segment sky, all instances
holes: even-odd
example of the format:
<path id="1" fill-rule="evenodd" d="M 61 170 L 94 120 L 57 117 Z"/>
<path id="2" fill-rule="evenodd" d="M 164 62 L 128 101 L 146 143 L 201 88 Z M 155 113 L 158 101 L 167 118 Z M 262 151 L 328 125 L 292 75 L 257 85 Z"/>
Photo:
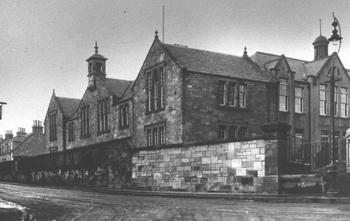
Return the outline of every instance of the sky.
<path id="1" fill-rule="evenodd" d="M 85 60 L 94 53 L 94 41 L 98 42 L 100 54 L 108 58 L 106 65 L 107 77 L 134 80 L 138 73 L 154 38 L 154 31 L 158 29 L 162 40 L 162 5 L 165 5 L 164 39 L 165 43 L 176 43 L 195 48 L 242 56 L 245 45 L 249 56 L 260 51 L 313 61 L 313 48 L 312 43 L 320 33 L 319 19 L 322 19 L 322 34 L 328 38 L 331 34 L 332 12 L 334 12 L 340 23 L 343 39 L 343 43 L 339 54 L 345 67 L 350 69 L 350 1 L 346 0 L 282 0 L 223 0 L 219 1 L 211 0 L 84 0 L 0 0 L 0 101 L 8 103 L 3 108 L 3 115 L 0 121 L 0 134 L 5 134 L 5 130 L 12 130 L 15 134 L 20 126 L 25 128 L 27 133 L 32 132 L 33 120 L 44 120 L 53 89 L 55 89 L 56 95 L 62 97 L 81 98 L 87 86 L 87 64 Z M 338 47 L 330 44 L 330 54 Z"/>

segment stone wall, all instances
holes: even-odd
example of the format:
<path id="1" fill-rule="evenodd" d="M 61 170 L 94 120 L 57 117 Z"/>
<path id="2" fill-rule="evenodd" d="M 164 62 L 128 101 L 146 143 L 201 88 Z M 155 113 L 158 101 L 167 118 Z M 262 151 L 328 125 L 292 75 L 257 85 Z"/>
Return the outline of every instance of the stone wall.
<path id="1" fill-rule="evenodd" d="M 104 143 L 76 148 L 71 149 L 64 152 L 58 152 L 36 156 L 28 157 L 17 157 L 9 164 L 0 164 L 0 180 L 4 180 L 27 183 L 51 185 L 75 185 L 118 188 L 125 188 L 130 187 L 131 179 L 131 148 L 129 140 L 125 139 Z"/>
<path id="2" fill-rule="evenodd" d="M 205 145 L 181 147 L 153 150 L 145 150 L 135 153 L 132 158 L 132 181 L 134 187 L 155 190 L 205 191 L 249 192 L 262 192 L 263 180 L 265 176 L 265 160 L 265 150 L 266 146 L 277 148 L 277 141 L 256 140 L 254 141 L 237 142 Z"/>

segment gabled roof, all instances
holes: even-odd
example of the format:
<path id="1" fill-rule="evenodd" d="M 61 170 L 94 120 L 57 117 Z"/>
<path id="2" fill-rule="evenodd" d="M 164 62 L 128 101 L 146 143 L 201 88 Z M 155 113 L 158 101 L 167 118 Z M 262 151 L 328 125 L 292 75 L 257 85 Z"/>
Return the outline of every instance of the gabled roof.
<path id="1" fill-rule="evenodd" d="M 330 58 L 332 55 L 325 57 L 325 58 L 313 61 L 308 61 L 287 57 L 285 57 L 289 65 L 290 69 L 294 72 L 295 72 L 295 80 L 300 81 L 304 81 L 306 76 L 310 75 L 317 76 L 317 74 L 321 71 L 325 64 Z M 271 66 L 276 65 L 276 61 L 284 55 L 278 55 L 262 52 L 256 52 L 255 54 L 251 56 L 251 59 L 261 67 L 266 69 L 268 71 Z"/>
<path id="2" fill-rule="evenodd" d="M 208 51 L 190 48 L 182 46 L 176 45 L 165 44 L 161 44 L 170 55 L 174 58 L 176 63 L 180 65 L 183 68 L 185 68 L 189 71 L 200 73 L 204 73 L 238 78 L 258 81 L 269 82 L 272 80 L 271 76 L 260 68 L 248 58 L 240 57 L 231 55 Z"/>
<path id="3" fill-rule="evenodd" d="M 105 86 L 108 91 L 114 95 L 120 98 L 122 98 L 124 94 L 126 94 L 128 88 L 129 88 L 133 81 L 123 80 L 118 79 L 106 78 L 105 81 Z"/>
<path id="4" fill-rule="evenodd" d="M 62 113 L 64 116 L 69 118 L 70 117 L 74 114 L 78 107 L 80 103 L 80 99 L 69 98 L 63 97 L 56 97 L 62 112 Z"/>
<path id="5" fill-rule="evenodd" d="M 329 60 L 330 56 L 305 64 L 306 71 L 308 75 L 310 75 L 317 76 L 317 75 L 321 70 L 328 60 Z"/>

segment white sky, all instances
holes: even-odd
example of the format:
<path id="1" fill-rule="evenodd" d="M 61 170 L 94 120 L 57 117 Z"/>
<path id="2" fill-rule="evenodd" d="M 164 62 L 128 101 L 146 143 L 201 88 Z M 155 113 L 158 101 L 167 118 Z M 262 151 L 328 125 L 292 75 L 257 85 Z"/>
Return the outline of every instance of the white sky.
<path id="1" fill-rule="evenodd" d="M 246 1 L 234 0 L 179 0 L 175 1 L 165 0 L 111 0 L 107 1 L 95 0 L 0 0 L 0 7 L 0 100 L 9 103 L 3 107 L 3 118 L 0 122 L 0 134 L 4 134 L 7 129 L 16 133 L 18 127 L 25 127 L 27 132 L 31 132 L 32 120 L 43 120 L 54 88 L 57 96 L 81 98 L 87 85 L 87 65 L 85 59 L 94 53 L 93 45 L 96 39 L 100 48 L 99 52 L 107 58 L 107 77 L 134 80 L 153 40 L 155 28 L 161 33 L 162 4 L 165 4 L 165 42 L 182 44 L 196 48 L 238 55 L 242 55 L 244 46 L 248 47 L 248 54 L 252 55 L 256 50 L 309 60 L 313 59 L 313 41 L 319 34 L 319 18 L 322 19 L 322 34 L 329 38 L 331 34 L 332 11 L 334 11 L 340 22 L 344 41 L 340 52 L 340 56 L 346 68 L 350 68 L 350 1 L 308 0 L 250 0 Z M 330 53 L 335 49 L 330 46 Z"/>

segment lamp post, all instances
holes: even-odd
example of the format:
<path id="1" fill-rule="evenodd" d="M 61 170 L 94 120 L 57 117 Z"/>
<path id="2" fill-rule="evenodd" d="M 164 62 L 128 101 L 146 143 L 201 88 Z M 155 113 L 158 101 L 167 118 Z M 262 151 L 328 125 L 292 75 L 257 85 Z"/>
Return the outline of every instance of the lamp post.
<path id="1" fill-rule="evenodd" d="M 330 86 L 330 122 L 331 144 L 331 164 L 328 166 L 326 171 L 330 179 L 329 186 L 327 190 L 327 195 L 334 196 L 338 194 L 337 185 L 337 163 L 336 165 L 337 157 L 336 150 L 335 128 L 335 82 L 340 80 L 339 74 L 339 70 L 334 66 L 332 66 L 329 70 L 328 78 L 329 77 L 330 78 L 329 82 Z"/>
<path id="2" fill-rule="evenodd" d="M 329 70 L 328 77 L 330 78 L 329 82 L 330 86 L 330 106 L 331 104 L 330 113 L 330 120 L 331 142 L 331 153 L 332 151 L 331 160 L 331 164 L 328 166 L 326 171 L 330 179 L 329 186 L 327 190 L 327 195 L 334 196 L 338 195 L 337 184 L 337 159 L 335 139 L 335 108 L 334 103 L 335 81 L 340 80 L 339 74 L 339 70 L 333 64 Z M 338 19 L 332 14 L 334 20 L 332 23 L 333 28 L 332 35 L 327 41 L 334 43 L 332 44 L 337 44 L 339 41 L 338 48 L 338 53 L 339 53 L 342 41 L 340 25 Z M 339 25 L 339 35 L 337 28 Z"/>

